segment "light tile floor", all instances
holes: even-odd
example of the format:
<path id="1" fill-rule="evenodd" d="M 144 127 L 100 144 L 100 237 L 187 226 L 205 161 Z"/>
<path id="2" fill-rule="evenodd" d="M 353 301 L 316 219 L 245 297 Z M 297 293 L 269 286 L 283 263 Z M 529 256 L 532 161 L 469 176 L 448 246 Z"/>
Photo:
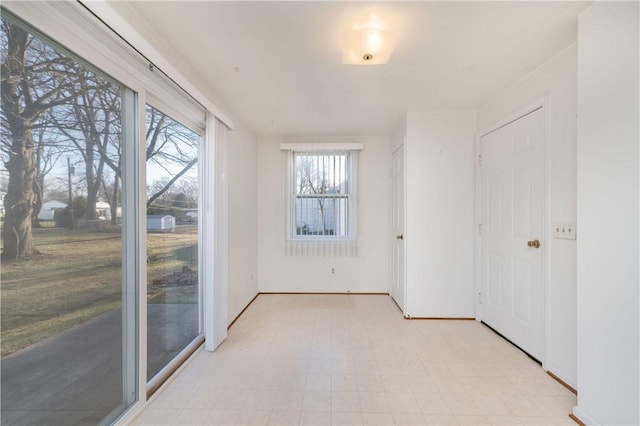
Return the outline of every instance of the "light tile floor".
<path id="1" fill-rule="evenodd" d="M 405 320 L 389 296 L 375 295 L 260 295 L 230 330 L 228 338 L 215 353 L 200 352 L 173 381 L 163 388 L 134 423 L 141 425 L 389 425 L 393 424 L 412 425 L 576 425 L 568 416 L 576 402 L 576 396 L 547 375 L 540 366 L 489 329 L 476 321 L 452 320 Z"/>

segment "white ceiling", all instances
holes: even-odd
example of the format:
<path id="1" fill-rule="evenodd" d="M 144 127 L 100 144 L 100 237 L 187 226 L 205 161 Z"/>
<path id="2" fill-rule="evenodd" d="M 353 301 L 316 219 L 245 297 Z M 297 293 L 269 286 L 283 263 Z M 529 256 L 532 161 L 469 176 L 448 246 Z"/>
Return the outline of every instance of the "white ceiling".
<path id="1" fill-rule="evenodd" d="M 380 3 L 315 1 L 283 2 L 133 1 L 128 5 L 147 21 L 153 31 L 221 96 L 237 115 L 258 135 L 283 134 L 332 135 L 389 134 L 407 111 L 471 110 L 516 82 L 556 53 L 576 41 L 577 33 L 577 15 L 590 3 L 573 1 L 501 2 L 409 2 L 393 1 Z M 343 30 L 375 11 L 395 31 L 397 42 L 389 64 L 372 66 L 342 65 L 341 60 L 341 42 Z M 117 9 L 122 13 L 131 10 L 121 4 Z"/>

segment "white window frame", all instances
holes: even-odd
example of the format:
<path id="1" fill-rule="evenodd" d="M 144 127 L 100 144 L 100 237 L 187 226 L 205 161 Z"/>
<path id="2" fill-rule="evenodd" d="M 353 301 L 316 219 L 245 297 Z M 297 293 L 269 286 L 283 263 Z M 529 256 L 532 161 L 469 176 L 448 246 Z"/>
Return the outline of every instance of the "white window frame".
<path id="1" fill-rule="evenodd" d="M 353 173 L 356 168 L 357 156 L 358 155 L 349 150 L 343 150 L 339 151 L 331 150 L 304 151 L 290 150 L 290 189 L 288 195 L 290 198 L 288 216 L 289 229 L 292 240 L 300 240 L 304 241 L 313 240 L 323 241 L 346 240 L 355 240 L 356 236 L 354 222 L 358 216 L 355 213 L 357 203 L 355 201 L 357 198 L 357 179 Z M 296 178 L 297 180 L 297 171 L 296 159 L 298 155 L 319 156 L 330 156 L 346 155 L 347 162 L 346 167 L 346 176 L 348 192 L 337 197 L 333 195 L 319 194 L 310 195 L 305 197 L 310 199 L 321 198 L 325 198 L 326 200 L 338 198 L 346 198 L 347 202 L 346 227 L 346 235 L 299 235 L 297 231 L 297 200 L 302 197 L 297 192 Z"/>
<path id="2" fill-rule="evenodd" d="M 363 149 L 363 144 L 359 143 L 281 143 L 279 149 L 286 151 L 285 204 L 285 252 L 289 255 L 355 256 L 357 252 L 358 183 L 358 163 L 359 151 Z M 349 155 L 347 176 L 349 189 L 347 226 L 348 236 L 328 235 L 297 235 L 295 206 L 297 194 L 295 188 L 296 173 L 295 154 L 328 155 L 334 155 L 347 152 Z"/>

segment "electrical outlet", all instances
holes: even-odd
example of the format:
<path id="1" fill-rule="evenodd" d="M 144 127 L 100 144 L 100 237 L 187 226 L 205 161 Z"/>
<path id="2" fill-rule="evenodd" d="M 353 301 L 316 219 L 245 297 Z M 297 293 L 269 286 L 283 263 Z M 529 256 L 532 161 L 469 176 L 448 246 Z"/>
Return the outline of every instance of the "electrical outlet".
<path id="1" fill-rule="evenodd" d="M 554 223 L 554 239 L 559 239 L 576 240 L 576 222 L 563 222 L 559 223 Z"/>

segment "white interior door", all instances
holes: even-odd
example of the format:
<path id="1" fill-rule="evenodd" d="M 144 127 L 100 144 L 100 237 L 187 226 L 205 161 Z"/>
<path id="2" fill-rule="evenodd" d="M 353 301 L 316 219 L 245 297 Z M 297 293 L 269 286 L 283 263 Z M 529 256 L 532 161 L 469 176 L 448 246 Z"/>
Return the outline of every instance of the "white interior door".
<path id="1" fill-rule="evenodd" d="M 392 282 L 390 293 L 404 314 L 405 312 L 405 281 L 404 277 L 405 271 L 404 265 L 405 260 L 404 227 L 405 206 L 404 193 L 404 146 L 402 146 L 393 153 L 392 162 L 392 230 L 393 234 L 392 243 Z"/>
<path id="2" fill-rule="evenodd" d="M 481 159 L 481 272 L 482 276 L 481 319 L 537 360 L 542 361 L 544 332 L 543 304 L 543 193 L 543 112 L 540 108 L 482 137 L 480 141 Z"/>

